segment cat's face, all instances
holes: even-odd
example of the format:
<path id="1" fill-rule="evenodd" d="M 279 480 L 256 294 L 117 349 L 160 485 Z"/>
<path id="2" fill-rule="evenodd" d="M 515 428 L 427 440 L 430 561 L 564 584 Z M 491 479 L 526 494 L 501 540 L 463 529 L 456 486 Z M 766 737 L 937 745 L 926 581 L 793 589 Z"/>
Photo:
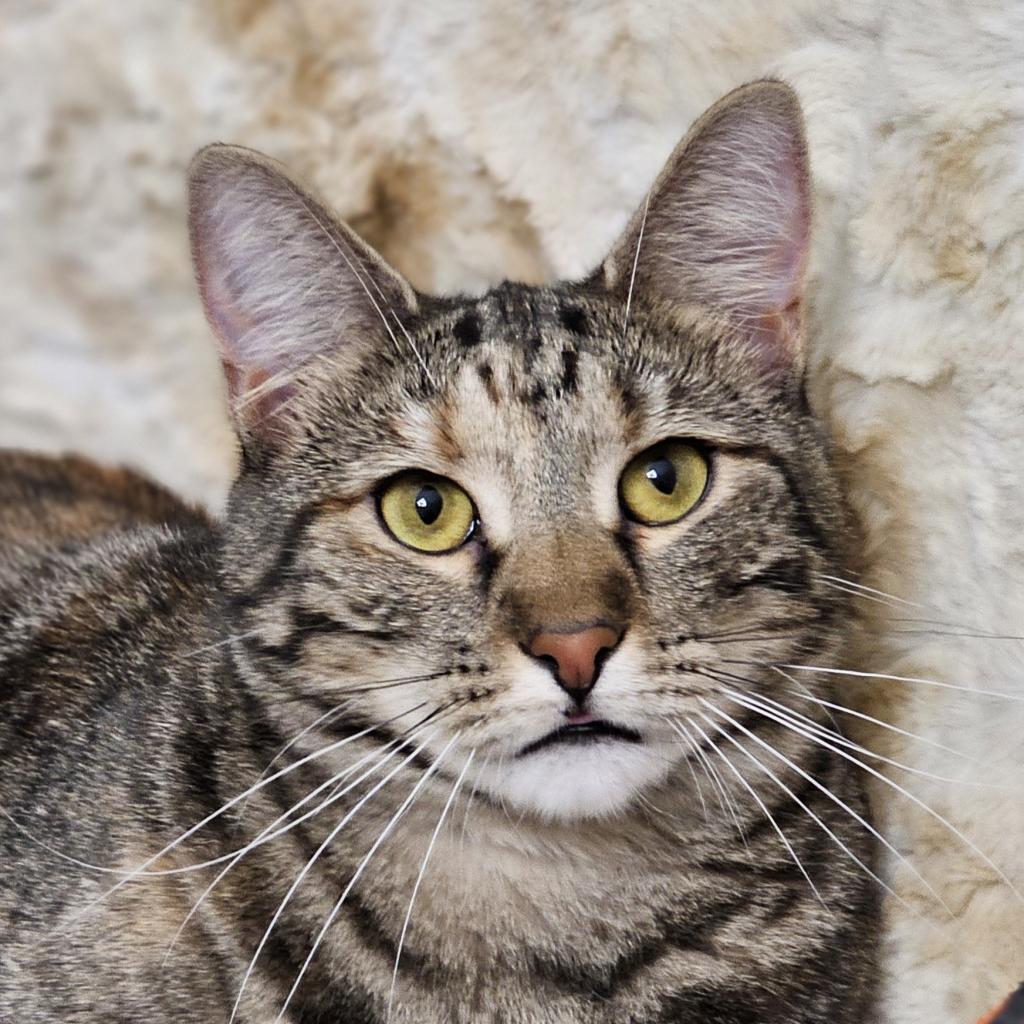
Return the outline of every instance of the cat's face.
<path id="1" fill-rule="evenodd" d="M 425 763 L 445 752 L 448 774 L 474 750 L 476 787 L 514 809 L 562 819 L 615 814 L 722 740 L 716 707 L 743 721 L 748 717 L 726 694 L 732 688 L 770 693 L 786 681 L 772 665 L 820 655 L 838 642 L 842 610 L 822 577 L 835 572 L 841 519 L 821 440 L 801 398 L 794 328 L 806 221 L 798 131 L 782 135 L 776 176 L 791 205 L 771 265 L 738 284 L 735 311 L 718 298 L 736 267 L 658 270 L 671 234 L 686 236 L 669 171 L 685 179 L 710 146 L 696 130 L 600 273 L 582 285 L 540 289 L 504 285 L 480 299 L 442 302 L 415 297 L 399 278 L 266 162 L 217 150 L 199 170 L 194 234 L 206 305 L 228 347 L 228 379 L 246 402 L 240 417 L 250 459 L 233 495 L 229 547 L 249 663 L 266 697 L 300 698 L 319 714 L 348 699 L 338 724 L 378 727 L 384 744 L 410 727 Z M 267 266 L 279 263 L 279 288 L 257 260 L 232 259 L 233 234 L 252 240 L 252 211 L 263 210 Z M 784 120 L 792 113 L 775 92 L 758 107 Z M 296 281 L 295 252 L 307 254 L 309 270 Z M 296 365 L 287 360 L 288 345 L 311 348 Z M 704 222 L 694 229 L 706 247 L 717 244 Z M 214 202 L 202 199 L 211 180 L 223 183 Z M 723 132 L 712 116 L 702 133 Z M 757 309 L 764 292 L 775 306 Z"/>

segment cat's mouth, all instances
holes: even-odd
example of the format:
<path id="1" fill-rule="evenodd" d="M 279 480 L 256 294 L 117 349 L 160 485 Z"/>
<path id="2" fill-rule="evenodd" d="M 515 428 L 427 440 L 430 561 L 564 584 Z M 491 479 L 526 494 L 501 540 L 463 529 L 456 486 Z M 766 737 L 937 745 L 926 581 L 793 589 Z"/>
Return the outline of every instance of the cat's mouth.
<path id="1" fill-rule="evenodd" d="M 595 743 L 607 738 L 635 744 L 643 743 L 642 737 L 634 730 L 586 715 L 574 716 L 575 720 L 570 719 L 567 723 L 555 729 L 524 747 L 516 756 L 524 757 L 555 745 L 578 745 Z"/>

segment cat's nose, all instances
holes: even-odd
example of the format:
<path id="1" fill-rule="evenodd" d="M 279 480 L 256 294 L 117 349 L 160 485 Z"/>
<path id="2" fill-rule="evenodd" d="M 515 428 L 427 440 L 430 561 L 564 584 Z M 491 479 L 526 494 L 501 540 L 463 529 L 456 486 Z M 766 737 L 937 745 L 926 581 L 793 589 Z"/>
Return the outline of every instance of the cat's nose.
<path id="1" fill-rule="evenodd" d="M 538 632 L 530 642 L 527 649 L 532 656 L 546 663 L 553 673 L 559 685 L 578 701 L 582 700 L 595 684 L 603 661 L 622 639 L 623 630 L 607 624 L 592 626 Z"/>

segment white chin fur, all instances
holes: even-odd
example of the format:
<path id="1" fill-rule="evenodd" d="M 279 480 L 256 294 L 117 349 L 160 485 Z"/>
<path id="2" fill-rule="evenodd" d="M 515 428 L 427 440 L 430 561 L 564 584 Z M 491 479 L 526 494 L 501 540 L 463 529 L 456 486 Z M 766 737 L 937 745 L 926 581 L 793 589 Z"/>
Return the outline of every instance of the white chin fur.
<path id="1" fill-rule="evenodd" d="M 533 813 L 546 819 L 567 821 L 615 815 L 629 806 L 640 791 L 658 783 L 665 777 L 669 762 L 648 747 L 614 740 L 604 739 L 586 744 L 569 744 L 552 747 L 513 761 L 505 761 L 499 772 L 489 772 L 480 785 L 511 808 Z"/>

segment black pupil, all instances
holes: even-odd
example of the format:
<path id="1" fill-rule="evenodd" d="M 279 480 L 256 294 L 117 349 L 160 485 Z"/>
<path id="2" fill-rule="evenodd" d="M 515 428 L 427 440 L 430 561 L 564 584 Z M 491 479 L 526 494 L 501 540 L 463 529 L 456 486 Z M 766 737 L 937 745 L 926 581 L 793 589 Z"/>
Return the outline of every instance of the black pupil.
<path id="1" fill-rule="evenodd" d="M 417 494 L 414 503 L 419 517 L 424 524 L 429 526 L 435 523 L 443 509 L 443 498 L 437 489 L 430 485 L 424 485 Z"/>
<path id="2" fill-rule="evenodd" d="M 665 495 L 670 495 L 674 492 L 677 482 L 677 475 L 675 467 L 671 460 L 662 457 L 649 463 L 645 471 L 645 475 L 655 488 Z"/>

